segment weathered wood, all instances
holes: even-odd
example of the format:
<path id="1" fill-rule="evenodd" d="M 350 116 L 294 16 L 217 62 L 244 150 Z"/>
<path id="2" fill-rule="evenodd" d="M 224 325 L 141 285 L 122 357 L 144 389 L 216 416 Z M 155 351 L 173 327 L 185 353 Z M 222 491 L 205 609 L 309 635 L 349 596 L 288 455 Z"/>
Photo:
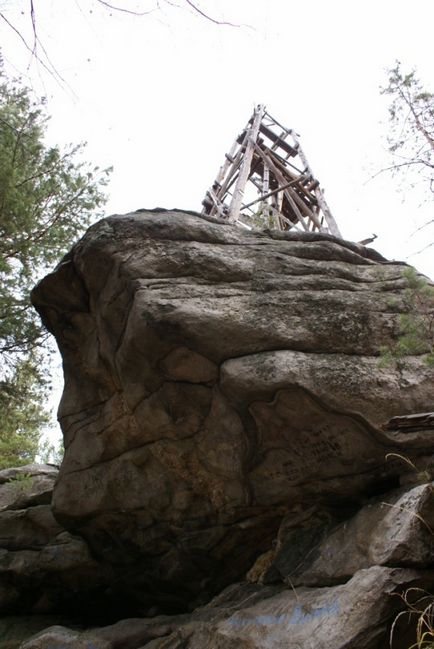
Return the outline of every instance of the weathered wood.
<path id="1" fill-rule="evenodd" d="M 305 230 L 330 232 L 336 236 L 340 236 L 339 230 L 327 204 L 318 181 L 314 176 L 299 142 L 297 134 L 292 130 L 286 128 L 271 116 L 262 105 L 256 108 L 246 127 L 237 138 L 220 168 L 215 182 L 207 193 L 203 202 L 203 214 L 218 215 L 234 223 L 242 223 L 243 227 L 258 215 L 251 207 L 262 202 L 261 210 L 265 222 L 270 223 L 274 220 L 276 227 L 283 229 L 297 227 Z M 258 192 L 258 197 L 243 204 L 245 193 L 249 186 Z M 257 223 L 253 220 L 252 227 L 258 227 Z"/>
<path id="2" fill-rule="evenodd" d="M 228 221 L 235 221 L 238 217 L 240 210 L 244 193 L 245 186 L 249 176 L 253 155 L 255 145 L 264 111 L 264 106 L 261 105 L 257 107 L 254 120 L 251 128 L 249 132 L 245 151 L 238 179 L 235 187 L 234 194 L 229 210 Z"/>
<path id="3" fill-rule="evenodd" d="M 218 198 L 224 202 L 225 195 L 227 195 L 232 184 L 236 181 L 239 168 L 242 162 L 242 151 L 240 150 L 237 154 L 232 164 L 229 168 L 227 172 L 226 177 L 220 187 L 217 194 Z"/>
<path id="4" fill-rule="evenodd" d="M 318 230 L 321 230 L 321 225 L 314 212 L 313 209 L 309 208 L 295 191 L 292 191 L 291 194 L 294 200 L 307 217 L 313 222 Z"/>
<path id="5" fill-rule="evenodd" d="M 283 175 L 271 159 L 264 154 L 258 145 L 255 145 L 257 151 L 260 156 L 264 158 L 264 163 L 268 163 L 276 178 L 282 185 L 286 183 Z M 308 230 L 308 227 L 304 220 L 303 216 L 298 208 L 289 192 L 289 187 L 288 189 L 283 190 L 284 194 L 288 201 L 297 218 L 305 230 Z"/>
<path id="6" fill-rule="evenodd" d="M 251 206 L 256 203 L 266 199 L 272 196 L 293 185 L 299 182 L 299 179 L 294 179 L 282 186 L 280 186 L 276 189 L 269 192 L 263 196 L 261 196 L 253 201 L 245 205 L 243 205 L 243 209 Z"/>
<path id="7" fill-rule="evenodd" d="M 278 126 L 289 135 L 291 135 L 293 134 L 293 130 L 292 129 L 288 129 L 280 123 L 266 111 L 264 117 L 268 117 L 271 122 L 277 126 Z"/>
<path id="8" fill-rule="evenodd" d="M 263 177 L 262 189 L 261 206 L 261 211 L 263 216 L 268 220 L 270 216 L 270 211 L 268 203 L 268 196 L 269 188 L 270 174 L 268 166 L 264 164 Z M 244 205 L 242 209 L 250 209 L 250 205 Z"/>
<path id="9" fill-rule="evenodd" d="M 217 212 L 220 216 L 224 218 L 225 214 L 224 215 L 224 210 L 217 197 L 211 188 L 210 190 L 208 190 L 207 194 L 213 202 L 214 206 L 213 212 L 215 213 Z"/>
<path id="10" fill-rule="evenodd" d="M 265 136 L 276 144 L 276 148 L 281 148 L 288 154 L 293 158 L 297 153 L 296 149 L 291 146 L 277 135 L 272 132 L 270 128 L 269 128 L 263 124 L 260 125 L 260 130 Z"/>
<path id="11" fill-rule="evenodd" d="M 247 141 L 247 132 L 238 152 L 233 156 L 238 145 L 236 140 L 230 151 L 229 156 L 233 158 L 231 162 L 226 155 L 225 162 L 220 169 L 216 180 L 211 188 L 212 191 L 216 184 L 220 186 L 216 194 L 216 196 L 219 202 L 224 203 L 224 198 L 230 186 L 232 180 L 235 180 L 236 173 L 242 161 L 243 147 Z M 213 214 L 208 211 L 205 205 L 203 213 L 211 215 Z M 219 214 L 227 213 L 227 209 L 220 209 Z"/>
<path id="12" fill-rule="evenodd" d="M 216 182 L 221 185 L 221 184 L 224 179 L 229 168 L 234 162 L 234 157 L 237 147 L 237 141 L 235 141 L 228 154 L 225 155 L 225 161 L 221 168 L 217 177 Z"/>
<path id="13" fill-rule="evenodd" d="M 331 213 L 323 194 L 322 190 L 318 186 L 315 190 L 315 195 L 324 215 L 328 228 L 331 234 L 341 238 L 341 235 L 339 229 L 335 220 Z M 298 153 L 300 158 L 304 165 L 307 172 L 313 176 L 313 174 L 309 164 L 301 146 L 297 135 L 293 133 L 293 137 L 298 146 Z"/>
<path id="14" fill-rule="evenodd" d="M 387 422 L 381 426 L 383 430 L 407 430 L 409 431 L 427 428 L 434 429 L 434 412 L 429 412 L 427 413 L 417 413 L 409 415 L 397 416 L 392 418 Z"/>

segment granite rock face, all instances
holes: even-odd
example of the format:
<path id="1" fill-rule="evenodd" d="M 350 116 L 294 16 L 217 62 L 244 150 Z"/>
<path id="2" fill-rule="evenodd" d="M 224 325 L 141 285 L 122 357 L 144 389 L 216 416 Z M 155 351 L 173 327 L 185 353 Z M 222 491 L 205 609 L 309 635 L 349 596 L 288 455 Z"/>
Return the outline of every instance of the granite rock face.
<path id="1" fill-rule="evenodd" d="M 145 619 L 128 619 L 109 626 L 80 631 L 58 625 L 48 628 L 21 645 L 21 649 L 138 649 L 311 649 L 383 649 L 388 646 L 390 619 L 399 609 L 399 594 L 405 588 L 416 588 L 422 583 L 433 583 L 422 571 L 373 567 L 358 572 L 345 584 L 314 589 L 308 588 L 284 589 L 280 586 L 260 586 L 243 583 L 231 586 L 207 605 L 188 615 L 161 616 Z M 392 649 L 408 649 L 412 638 L 408 624 L 401 626 L 398 621 L 392 640 Z"/>
<path id="2" fill-rule="evenodd" d="M 423 355 L 407 357 L 405 365 L 380 366 L 380 349 L 393 345 L 399 334 L 399 314 L 406 309 L 404 264 L 387 262 L 374 251 L 324 234 L 248 232 L 186 212 L 157 210 L 110 217 L 91 227 L 58 267 L 33 290 L 33 302 L 58 343 L 64 361 L 65 387 L 59 411 L 66 449 L 53 497 L 53 515 L 68 531 L 85 539 L 94 557 L 114 575 L 110 595 L 130 608 L 131 615 L 177 614 L 164 620 L 163 644 L 155 634 L 127 646 L 156 647 L 308 647 L 306 631 L 291 626 L 292 645 L 282 644 L 296 604 L 290 583 L 306 598 L 305 611 L 321 611 L 307 621 L 316 629 L 323 617 L 332 617 L 334 647 L 380 647 L 395 606 L 384 594 L 417 583 L 429 584 L 433 552 L 431 534 L 434 430 L 382 431 L 381 424 L 393 416 L 432 409 L 434 369 L 427 366 Z M 211 617 L 197 627 L 193 613 L 185 624 L 179 613 L 194 609 L 247 574 L 251 584 L 245 582 L 231 606 L 244 612 L 244 588 L 255 593 L 257 608 L 239 618 L 273 620 L 267 624 L 245 623 L 217 622 Z M 365 637 L 357 625 L 335 624 L 336 602 L 352 602 L 346 590 L 365 592 Z M 52 633 L 71 635 L 71 647 L 84 640 L 79 633 L 56 629 Z M 414 464 L 420 484 L 410 485 Z M 314 647 L 331 647 L 319 638 Z M 188 634 L 180 645 L 176 634 Z"/>
<path id="3" fill-rule="evenodd" d="M 109 575 L 92 556 L 84 540 L 80 537 L 69 533 L 54 519 L 51 509 L 51 497 L 58 471 L 54 466 L 33 464 L 14 469 L 0 470 L 0 615 L 13 615 L 30 613 L 38 615 L 69 610 L 71 616 L 84 612 L 87 605 L 85 601 L 92 599 L 94 603 L 94 614 L 98 615 L 98 599 L 104 598 L 104 606 L 107 606 L 107 596 L 103 595 L 109 583 Z"/>
<path id="4" fill-rule="evenodd" d="M 394 619 L 404 605 L 400 595 L 413 588 L 434 589 L 434 428 L 414 428 L 405 432 L 381 427 L 390 417 L 434 410 L 434 369 L 426 364 L 424 354 L 406 357 L 404 364 L 380 365 L 380 349 L 393 346 L 399 335 L 399 315 L 407 310 L 404 264 L 387 262 L 373 250 L 326 235 L 308 233 L 248 232 L 186 211 L 142 211 L 108 218 L 92 226 L 56 269 L 33 290 L 32 300 L 58 344 L 64 361 L 65 387 L 59 411 L 66 449 L 50 505 L 54 476 L 37 470 L 26 493 L 10 492 L 9 476 L 0 477 L 0 534 L 3 611 L 15 613 L 20 597 L 30 613 L 65 613 L 79 603 L 89 614 L 78 625 L 60 621 L 22 643 L 22 649 L 144 649 L 385 649 Z M 407 649 L 414 641 L 414 626 L 401 619 L 395 626 L 392 649 Z M 50 553 L 62 543 L 62 560 L 56 563 Z"/>

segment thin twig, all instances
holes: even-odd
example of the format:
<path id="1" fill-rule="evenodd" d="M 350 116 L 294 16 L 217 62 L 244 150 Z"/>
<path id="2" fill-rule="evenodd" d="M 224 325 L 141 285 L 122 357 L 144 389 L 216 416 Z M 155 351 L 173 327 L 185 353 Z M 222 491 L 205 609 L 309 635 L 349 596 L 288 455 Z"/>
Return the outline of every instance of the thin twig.
<path id="1" fill-rule="evenodd" d="M 113 5 L 105 0 L 97 0 L 100 4 L 110 9 L 124 13 L 126 13 L 132 15 L 140 16 L 147 15 L 155 11 L 155 8 L 147 11 L 141 12 L 120 7 Z"/>
<path id="2" fill-rule="evenodd" d="M 423 252 L 429 248 L 433 246 L 434 246 L 434 242 L 432 242 L 428 244 L 421 249 L 415 252 L 408 255 L 408 259 L 409 258 L 413 256 L 421 254 Z M 432 222 L 430 222 L 425 225 L 427 225 Z"/>
<path id="3" fill-rule="evenodd" d="M 32 51 L 34 56 L 36 56 L 37 52 L 37 46 L 38 40 L 36 28 L 36 19 L 33 0 L 30 0 L 30 13 L 32 25 L 33 35 L 33 46 Z"/>
<path id="4" fill-rule="evenodd" d="M 4 13 L 0 12 L 0 17 L 16 34 L 23 43 L 25 47 L 31 54 L 43 67 L 58 83 L 62 82 L 62 84 L 67 85 L 64 79 L 51 63 L 48 58 L 49 63 L 52 67 L 52 69 L 47 65 L 27 42 L 20 32 L 6 17 Z"/>
<path id="5" fill-rule="evenodd" d="M 195 4 L 190 0 L 185 0 L 185 1 L 192 9 L 211 22 L 218 25 L 224 25 L 234 27 L 240 27 L 240 25 L 239 24 L 235 24 L 227 21 L 220 21 L 216 19 L 213 18 L 204 12 Z"/>
<path id="6" fill-rule="evenodd" d="M 434 223 L 434 219 L 431 219 L 416 229 L 415 232 L 410 236 L 415 236 L 413 235 L 425 228 L 429 225 L 433 223 Z"/>

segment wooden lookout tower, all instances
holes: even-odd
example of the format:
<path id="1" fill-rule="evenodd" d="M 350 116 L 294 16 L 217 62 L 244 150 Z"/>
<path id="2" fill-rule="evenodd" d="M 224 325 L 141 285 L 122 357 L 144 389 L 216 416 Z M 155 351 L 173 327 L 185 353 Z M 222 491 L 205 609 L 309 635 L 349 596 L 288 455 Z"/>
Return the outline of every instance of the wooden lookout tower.
<path id="1" fill-rule="evenodd" d="M 338 227 L 327 204 L 318 181 L 314 176 L 294 131 L 283 126 L 268 113 L 263 105 L 258 105 L 248 123 L 233 145 L 211 188 L 207 192 L 203 202 L 202 215 L 218 216 L 247 229 L 268 227 L 283 230 L 296 229 L 304 231 L 324 232 L 341 237 Z"/>

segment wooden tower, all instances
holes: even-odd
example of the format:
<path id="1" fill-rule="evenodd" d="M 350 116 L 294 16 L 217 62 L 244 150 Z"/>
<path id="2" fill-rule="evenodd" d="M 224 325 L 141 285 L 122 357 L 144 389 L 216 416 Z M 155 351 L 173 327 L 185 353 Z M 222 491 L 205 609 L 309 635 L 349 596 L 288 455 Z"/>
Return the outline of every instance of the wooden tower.
<path id="1" fill-rule="evenodd" d="M 338 227 L 326 202 L 318 181 L 314 176 L 294 131 L 284 127 L 268 113 L 263 105 L 258 105 L 248 123 L 233 145 L 211 188 L 207 192 L 203 202 L 202 215 L 218 216 L 248 229 L 269 227 L 284 230 L 294 229 L 324 232 L 341 237 Z"/>

